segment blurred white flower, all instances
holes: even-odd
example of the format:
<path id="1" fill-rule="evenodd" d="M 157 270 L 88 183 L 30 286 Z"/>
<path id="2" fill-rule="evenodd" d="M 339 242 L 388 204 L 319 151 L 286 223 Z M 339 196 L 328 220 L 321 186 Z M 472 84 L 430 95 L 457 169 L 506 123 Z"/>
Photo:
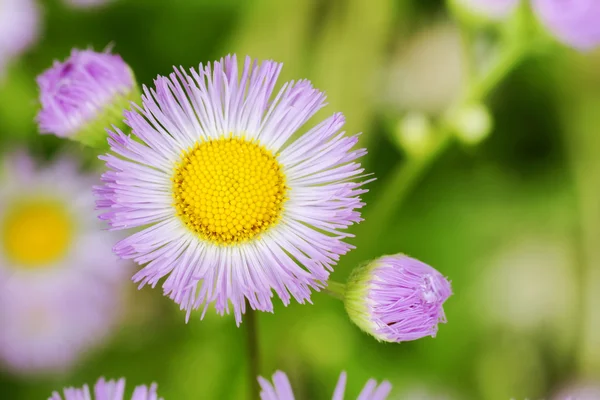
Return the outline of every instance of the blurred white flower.
<path id="1" fill-rule="evenodd" d="M 476 283 L 476 297 L 481 299 L 480 307 L 486 312 L 479 313 L 488 317 L 494 322 L 501 322 L 519 330 L 529 330 L 542 326 L 565 326 L 564 321 L 570 319 L 575 299 L 576 286 L 573 270 L 574 258 L 566 241 L 540 238 L 525 238 L 496 254 L 482 277 L 481 282 Z"/>
<path id="2" fill-rule="evenodd" d="M 426 28 L 415 36 L 409 43 L 403 43 L 389 66 L 384 93 L 384 102 L 402 110 L 410 110 L 421 111 L 434 114 L 445 110 L 458 95 L 465 79 L 465 68 L 463 64 L 460 34 L 456 26 L 447 22 L 442 22 Z"/>

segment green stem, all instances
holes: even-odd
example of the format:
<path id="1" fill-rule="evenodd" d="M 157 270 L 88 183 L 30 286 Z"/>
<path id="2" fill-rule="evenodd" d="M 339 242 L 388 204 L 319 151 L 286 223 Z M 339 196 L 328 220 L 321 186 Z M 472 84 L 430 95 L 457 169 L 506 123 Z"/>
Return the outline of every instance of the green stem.
<path id="1" fill-rule="evenodd" d="M 257 329 L 257 311 L 250 309 L 245 318 L 248 355 L 248 368 L 249 390 L 249 394 L 248 398 L 252 400 L 258 400 L 260 389 L 257 378 L 260 374 L 260 370 L 259 347 Z"/>
<path id="2" fill-rule="evenodd" d="M 323 291 L 327 293 L 333 297 L 339 299 L 343 301 L 345 295 L 346 285 L 342 283 L 333 281 L 332 280 L 328 280 L 327 284 L 329 285 Z"/>
<path id="3" fill-rule="evenodd" d="M 400 207 L 410 192 L 437 158 L 441 154 L 449 147 L 453 138 L 451 125 L 456 111 L 469 104 L 482 102 L 489 94 L 514 68 L 523 58 L 526 48 L 522 45 L 512 45 L 505 48 L 491 68 L 479 78 L 474 79 L 464 95 L 459 98 L 454 106 L 451 106 L 438 127 L 436 141 L 426 155 L 409 159 L 406 163 L 398 163 L 390 174 L 385 183 L 381 185 L 383 191 L 370 206 L 365 215 L 365 222 L 358 226 L 355 233 L 359 237 L 364 237 L 367 232 L 384 232 L 391 218 L 391 214 Z M 365 242 L 347 256 L 346 261 L 352 266 L 375 256 L 374 251 L 377 247 L 379 241 L 377 236 Z"/>

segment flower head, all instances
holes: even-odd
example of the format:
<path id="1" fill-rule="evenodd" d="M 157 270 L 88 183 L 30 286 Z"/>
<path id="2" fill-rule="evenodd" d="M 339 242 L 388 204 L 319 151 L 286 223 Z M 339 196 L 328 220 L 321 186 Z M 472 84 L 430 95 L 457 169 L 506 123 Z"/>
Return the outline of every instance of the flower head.
<path id="1" fill-rule="evenodd" d="M 262 400 L 293 400 L 295 399 L 291 385 L 286 374 L 277 370 L 273 376 L 273 384 L 260 376 L 259 381 L 262 390 L 260 394 Z M 386 400 L 391 390 L 391 386 L 389 382 L 385 381 L 378 385 L 374 379 L 370 379 L 366 384 L 357 399 L 360 400 Z M 346 373 L 342 372 L 340 376 L 333 395 L 332 400 L 343 400 L 344 396 L 347 377 Z"/>
<path id="2" fill-rule="evenodd" d="M 310 299 L 311 289 L 320 289 L 339 257 L 352 248 L 342 240 L 351 235 L 342 231 L 360 220 L 362 182 L 355 182 L 364 174 L 357 159 L 366 153 L 365 149 L 352 150 L 359 138 L 339 132 L 344 123 L 342 114 L 335 114 L 296 139 L 292 139 L 305 122 L 324 106 L 325 96 L 305 80 L 285 83 L 274 99 L 272 95 L 282 65 L 272 61 L 254 62 L 247 58 L 240 75 L 235 55 L 188 72 L 178 68 L 168 77 L 157 77 L 154 89 L 144 88 L 143 107 L 126 112 L 126 121 L 137 139 L 116 130 L 110 134 L 111 153 L 102 157 L 109 169 L 103 176 L 104 185 L 97 188 L 98 206 L 113 229 L 141 228 L 113 248 L 120 257 L 145 265 L 133 278 L 137 283 L 155 285 L 163 277 L 168 276 L 163 285 L 164 292 L 190 314 L 191 309 L 203 308 L 202 316 L 211 302 L 220 314 L 233 312 L 239 324 L 247 302 L 253 309 L 272 311 L 272 290 L 287 304 L 292 296 L 301 303 Z"/>
<path id="3" fill-rule="evenodd" d="M 42 133 L 48 133 L 77 140 L 91 146 L 97 146 L 106 142 L 105 128 L 113 124 L 120 124 L 123 118 L 122 111 L 137 94 L 137 90 L 133 73 L 120 56 L 106 52 L 99 53 L 91 50 L 73 50 L 65 62 L 55 61 L 52 67 L 36 78 L 40 91 L 41 109 L 36 118 Z"/>
<path id="4" fill-rule="evenodd" d="M 534 9 L 538 17 L 548 30 L 562 42 L 577 49 L 584 50 L 589 50 L 600 45 L 600 2 L 596 0 L 532 0 Z"/>
<path id="5" fill-rule="evenodd" d="M 427 336 L 436 336 L 438 323 L 446 322 L 442 305 L 451 294 L 450 283 L 437 271 L 426 264 L 402 254 L 384 256 L 356 269 L 350 277 L 345 290 L 345 305 L 350 318 L 362 329 L 380 341 L 395 342 L 415 340 Z"/>
<path id="6" fill-rule="evenodd" d="M 122 277 L 127 270 L 109 250 L 116 234 L 101 230 L 94 215 L 90 213 L 94 203 L 90 189 L 95 179 L 78 173 L 74 160 L 63 158 L 38 171 L 29 157 L 24 154 L 8 157 L 0 182 L 0 364 L 18 373 L 44 372 L 69 368 L 86 351 L 100 343 L 113 328 L 119 315 L 114 309 L 121 309 L 120 296 Z"/>
<path id="7" fill-rule="evenodd" d="M 106 382 L 104 378 L 100 378 L 94 387 L 93 393 L 91 393 L 88 385 L 84 385 L 81 389 L 77 388 L 64 388 L 64 397 L 57 392 L 53 392 L 52 396 L 47 400 L 122 400 L 126 399 L 124 394 L 125 390 L 125 379 L 122 378 L 117 381 L 111 380 Z M 142 385 L 136 387 L 130 400 L 163 400 L 157 396 L 157 385 L 154 383 L 149 386 Z"/>
<path id="8" fill-rule="evenodd" d="M 7 63 L 14 57 L 18 56 L 34 43 L 38 36 L 40 19 L 39 10 L 34 0 L 2 0 L 0 3 L 0 75 L 1 75 Z"/>

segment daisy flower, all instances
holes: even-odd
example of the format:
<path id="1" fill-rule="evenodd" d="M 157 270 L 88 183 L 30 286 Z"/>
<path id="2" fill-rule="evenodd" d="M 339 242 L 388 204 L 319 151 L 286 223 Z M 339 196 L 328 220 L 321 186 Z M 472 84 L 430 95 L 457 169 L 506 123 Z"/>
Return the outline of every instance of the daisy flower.
<path id="1" fill-rule="evenodd" d="M 277 370 L 273 376 L 273 383 L 259 376 L 259 382 L 262 390 L 260 394 L 261 400 L 293 400 L 295 399 L 291 385 L 286 374 Z M 390 383 L 384 380 L 379 386 L 374 379 L 370 379 L 366 384 L 356 400 L 386 400 L 392 388 Z M 344 400 L 345 389 L 347 378 L 346 372 L 342 372 L 340 376 L 333 395 L 332 400 Z"/>
<path id="2" fill-rule="evenodd" d="M 18 56 L 27 50 L 36 40 L 39 34 L 40 14 L 38 6 L 34 0 L 0 0 L 0 76 L 2 76 L 3 71 L 10 60 Z"/>
<path id="3" fill-rule="evenodd" d="M 348 314 L 355 324 L 380 341 L 397 342 L 414 340 L 427 336 L 435 337 L 440 322 L 446 322 L 443 304 L 452 293 L 449 281 L 436 270 L 425 263 L 402 254 L 382 257 L 354 270 L 345 287 L 344 300 Z"/>
<path id="4" fill-rule="evenodd" d="M 63 62 L 55 61 L 52 66 L 37 77 L 37 82 L 39 87 L 41 108 L 36 118 L 41 133 L 73 139 L 93 147 L 99 147 L 106 144 L 105 128 L 113 124 L 120 124 L 123 118 L 122 113 L 131 100 L 135 100 L 139 94 L 133 73 L 120 56 L 106 52 L 95 52 L 91 50 L 81 50 L 73 49 L 68 59 Z"/>
<path id="5" fill-rule="evenodd" d="M 64 398 L 59 392 L 54 392 L 48 400 L 125 400 L 125 379 L 122 378 L 117 381 L 111 380 L 107 382 L 104 378 L 100 378 L 94 387 L 93 393 L 86 384 L 81 388 L 64 388 Z M 163 400 L 157 396 L 157 385 L 154 383 L 149 386 L 142 385 L 135 387 L 131 400 Z"/>
<path id="6" fill-rule="evenodd" d="M 190 310 L 203 308 L 202 317 L 211 302 L 220 314 L 229 313 L 231 308 L 239 325 L 247 303 L 253 309 L 273 312 L 273 290 L 287 306 L 293 296 L 300 304 L 310 300 L 311 291 L 321 288 L 340 257 L 353 247 L 343 241 L 351 235 L 343 231 L 360 220 L 363 169 L 356 160 L 367 152 L 363 149 L 353 149 L 358 140 L 358 135 L 348 136 L 340 130 L 344 123 L 344 116 L 338 112 L 300 136 L 302 126 L 325 105 L 325 95 L 305 80 L 285 83 L 273 98 L 273 94 L 282 65 L 272 61 L 257 62 L 247 58 L 240 72 L 235 56 L 228 56 L 218 62 L 190 70 L 177 69 L 167 77 L 157 77 L 154 90 L 144 87 L 143 106 L 124 113 L 133 136 L 116 129 L 109 135 L 112 152 L 102 157 L 109 169 L 102 177 L 104 184 L 96 189 L 101 216 L 114 230 L 136 228 L 137 232 L 118 243 L 113 249 L 121 258 L 133 260 L 144 267 L 134 276 L 134 281 L 155 286 L 164 276 L 163 291 L 190 314 Z"/>
<path id="7" fill-rule="evenodd" d="M 114 326 L 118 313 L 114 312 L 121 307 L 119 295 L 123 276 L 126 271 L 121 263 L 109 250 L 116 234 L 100 230 L 95 214 L 89 212 L 95 203 L 90 189 L 96 179 L 78 173 L 74 160 L 63 158 L 38 171 L 31 158 L 22 153 L 7 158 L 0 182 L 0 364 L 17 373 L 44 372 L 67 369 L 78 360 L 81 354 L 101 342 Z"/>

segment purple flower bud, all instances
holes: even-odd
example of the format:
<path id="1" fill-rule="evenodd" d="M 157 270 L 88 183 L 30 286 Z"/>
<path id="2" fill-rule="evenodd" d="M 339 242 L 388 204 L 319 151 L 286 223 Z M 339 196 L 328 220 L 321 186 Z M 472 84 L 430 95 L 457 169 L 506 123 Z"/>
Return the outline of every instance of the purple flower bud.
<path id="1" fill-rule="evenodd" d="M 538 17 L 548 30 L 560 41 L 570 46 L 580 50 L 589 50 L 600 45 L 600 1 L 596 0 L 533 0 L 533 6 Z"/>
<path id="2" fill-rule="evenodd" d="M 379 258 L 353 271 L 345 290 L 345 303 L 347 312 L 354 323 L 380 341 L 393 342 L 400 342 L 414 340 L 427 336 L 436 337 L 438 323 L 446 321 L 442 305 L 451 294 L 450 282 L 436 270 L 426 264 L 402 254 L 398 254 Z"/>
<path id="3" fill-rule="evenodd" d="M 93 391 L 93 397 L 87 384 L 81 388 L 68 388 L 64 389 L 64 398 L 58 392 L 54 392 L 48 400 L 120 400 L 124 400 L 125 384 L 125 379 L 106 381 L 101 377 L 96 384 Z M 136 387 L 130 400 L 161 400 L 156 393 L 157 389 L 157 385 L 153 384 L 148 387 L 143 385 Z"/>
<path id="4" fill-rule="evenodd" d="M 50 133 L 60 137 L 67 137 L 91 146 L 95 146 L 106 142 L 107 135 L 104 129 L 113 124 L 121 125 L 123 119 L 122 112 L 138 94 L 133 73 L 120 56 L 104 52 L 100 53 L 89 50 L 73 50 L 65 62 L 55 61 L 52 67 L 36 78 L 40 89 L 41 109 L 36 118 L 42 133 Z"/>

